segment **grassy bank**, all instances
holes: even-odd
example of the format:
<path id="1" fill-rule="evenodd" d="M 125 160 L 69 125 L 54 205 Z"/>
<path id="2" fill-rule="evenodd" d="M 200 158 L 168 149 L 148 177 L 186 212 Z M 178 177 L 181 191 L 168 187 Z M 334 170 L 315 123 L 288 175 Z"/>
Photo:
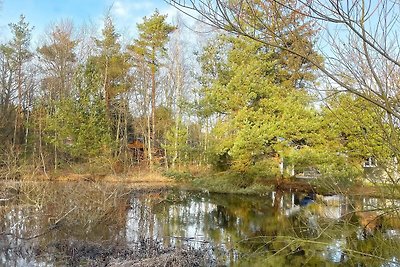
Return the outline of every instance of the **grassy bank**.
<path id="1" fill-rule="evenodd" d="M 387 198 L 393 198 L 400 199 L 400 186 L 392 184 L 373 184 L 365 182 L 364 183 L 359 180 L 357 182 L 339 183 L 335 180 L 327 178 L 321 178 L 310 180 L 305 180 L 290 178 L 264 178 L 229 172 L 213 172 L 208 170 L 204 170 L 200 172 L 178 171 L 170 171 L 163 171 L 163 175 L 175 181 L 179 185 L 186 185 L 196 190 L 219 193 L 259 194 L 263 194 L 275 190 L 306 192 L 314 192 L 323 195 L 332 195 L 337 194 L 366 196 L 378 198 L 384 196 Z"/>
<path id="2" fill-rule="evenodd" d="M 192 167 L 188 167 L 181 171 L 175 170 L 166 170 L 161 167 L 151 170 L 146 166 L 136 166 L 127 168 L 122 171 L 115 167 L 106 166 L 98 164 L 73 164 L 59 169 L 46 172 L 40 169 L 29 168 L 29 166 L 19 168 L 18 175 L 13 178 L 10 176 L 1 177 L 1 180 L 36 181 L 79 181 L 133 184 L 136 187 L 150 187 L 169 186 L 189 188 L 196 190 L 219 193 L 262 194 L 275 190 L 308 192 L 312 191 L 319 194 L 330 195 L 335 194 L 358 195 L 377 197 L 384 196 L 394 198 L 400 198 L 400 187 L 393 184 L 372 184 L 364 182 L 360 178 L 355 182 L 346 182 L 330 178 L 321 178 L 310 180 L 304 180 L 288 178 L 259 177 L 253 174 L 243 174 L 226 171 L 224 172 L 216 172 L 206 168 L 201 169 Z"/>
<path id="3" fill-rule="evenodd" d="M 263 194 L 269 192 L 275 188 L 272 184 L 264 183 L 258 179 L 235 173 L 227 172 L 217 172 L 205 171 L 194 174 L 190 172 L 167 171 L 163 173 L 166 177 L 171 178 L 179 184 L 185 184 L 196 190 L 218 193 L 228 193 L 251 194 Z"/>

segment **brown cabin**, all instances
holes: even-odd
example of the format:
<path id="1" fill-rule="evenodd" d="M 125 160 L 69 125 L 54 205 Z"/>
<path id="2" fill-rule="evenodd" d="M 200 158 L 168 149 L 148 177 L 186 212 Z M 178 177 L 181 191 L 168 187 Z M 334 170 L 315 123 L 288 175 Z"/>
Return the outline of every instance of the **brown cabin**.
<path id="1" fill-rule="evenodd" d="M 132 149 L 134 159 L 138 162 L 144 159 L 145 157 L 145 146 L 144 142 L 142 138 L 128 138 L 128 142 L 127 146 L 131 151 Z"/>
<path id="2" fill-rule="evenodd" d="M 127 146 L 129 147 L 127 148 L 139 150 L 144 150 L 145 146 L 145 145 L 142 141 L 138 139 L 134 139 L 133 141 L 129 142 Z"/>

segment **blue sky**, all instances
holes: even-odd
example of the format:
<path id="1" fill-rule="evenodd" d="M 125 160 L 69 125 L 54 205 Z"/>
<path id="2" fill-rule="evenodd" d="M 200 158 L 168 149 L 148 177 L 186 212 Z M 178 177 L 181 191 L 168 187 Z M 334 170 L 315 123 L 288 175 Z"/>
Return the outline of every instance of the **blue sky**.
<path id="1" fill-rule="evenodd" d="M 168 5 L 162 0 L 2 0 L 2 5 L 0 11 L 0 35 L 2 39 L 9 34 L 8 25 L 11 22 L 18 22 L 20 14 L 24 14 L 28 22 L 35 27 L 33 33 L 33 40 L 37 39 L 43 33 L 50 23 L 54 23 L 61 19 L 71 19 L 75 24 L 78 27 L 84 23 L 94 23 L 100 27 L 102 26 L 102 20 L 107 10 L 112 7 L 111 13 L 118 30 L 124 34 L 128 34 L 130 38 L 135 35 L 136 29 L 136 23 L 141 21 L 144 16 L 151 15 L 156 8 L 163 14 L 169 14 L 170 20 L 177 12 L 174 8 Z"/>

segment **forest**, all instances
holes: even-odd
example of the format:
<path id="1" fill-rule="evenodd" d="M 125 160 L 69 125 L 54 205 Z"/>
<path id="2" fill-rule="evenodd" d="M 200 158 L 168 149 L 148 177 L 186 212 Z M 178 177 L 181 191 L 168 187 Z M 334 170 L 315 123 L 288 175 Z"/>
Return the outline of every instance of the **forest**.
<path id="1" fill-rule="evenodd" d="M 365 164 L 378 162 L 390 181 L 396 181 L 398 147 L 398 75 L 397 48 L 382 47 L 378 41 L 381 36 L 388 43 L 397 43 L 395 26 L 382 33 L 367 31 L 376 15 L 390 19 L 394 11 L 377 5 L 379 12 L 363 14 L 360 2 L 349 11 L 346 6 L 337 6 L 337 13 L 330 14 L 293 0 L 286 5 L 280 5 L 272 1 L 216 5 L 209 2 L 207 9 L 196 3 L 191 8 L 204 16 L 204 21 L 212 31 L 205 35 L 189 29 L 179 17 L 172 23 L 156 10 L 136 25 L 138 34 L 135 39 L 124 42 L 110 15 L 105 14 L 100 34 L 89 28 L 75 28 L 73 21 L 62 19 L 50 25 L 36 48 L 31 42 L 33 25 L 22 15 L 18 21 L 9 23 L 10 38 L 0 46 L 0 175 L 6 179 L 17 179 L 36 173 L 51 179 L 56 170 L 83 171 L 94 173 L 126 173 L 138 168 L 159 171 L 173 170 L 181 171 L 197 169 L 238 175 L 244 186 L 257 181 L 293 176 L 312 170 L 328 181 L 350 183 L 365 180 Z M 340 10 L 348 12 L 338 23 L 351 30 L 336 38 L 321 25 L 341 15 Z M 365 19 L 351 27 L 351 16 L 365 15 Z M 169 3 L 183 10 L 190 7 L 179 1 Z M 322 18 L 300 11 L 308 8 Z M 330 50 L 319 47 L 331 40 Z M 217 19 L 219 14 L 226 15 L 226 21 Z M 197 43 L 188 43 L 186 39 L 197 39 Z M 383 27 L 385 22 L 379 20 L 377 27 Z M 297 6 L 292 11 L 288 5 Z M 236 12 L 239 7 L 243 14 Z"/>
<path id="2" fill-rule="evenodd" d="M 400 6 L 397 1 L 263 0 L 163 0 L 179 14 L 175 16 L 155 9 L 129 28 L 134 36 L 119 28 L 112 5 L 97 23 L 83 24 L 64 18 L 49 23 L 47 29 L 38 36 L 34 31 L 35 24 L 22 14 L 17 21 L 10 21 L 0 44 L 0 219 L 0 266 L 11 266 L 366 266 L 400 266 L 400 189 L 399 185 L 400 131 Z"/>

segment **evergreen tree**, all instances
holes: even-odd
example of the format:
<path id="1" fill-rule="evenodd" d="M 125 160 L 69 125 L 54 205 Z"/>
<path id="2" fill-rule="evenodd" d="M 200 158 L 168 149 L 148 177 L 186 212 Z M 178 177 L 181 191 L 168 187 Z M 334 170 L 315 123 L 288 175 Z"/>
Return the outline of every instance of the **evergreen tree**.
<path id="1" fill-rule="evenodd" d="M 79 67 L 75 75 L 73 93 L 72 97 L 59 101 L 54 112 L 48 119 L 46 130 L 47 141 L 56 146 L 64 155 L 67 159 L 71 159 L 83 161 L 90 161 L 99 157 L 111 157 L 113 149 L 112 138 L 110 127 L 106 114 L 107 109 L 100 89 L 103 82 L 102 77 L 98 74 L 96 64 L 89 63 L 84 66 Z M 57 134 L 52 133 L 57 132 Z"/>
<path id="2" fill-rule="evenodd" d="M 130 66 L 127 55 L 121 52 L 121 46 L 118 40 L 119 36 L 110 17 L 106 17 L 104 27 L 102 33 L 102 39 L 96 39 L 96 44 L 99 51 L 99 55 L 89 59 L 95 63 L 97 71 L 100 73 L 103 80 L 102 87 L 107 114 L 107 118 L 111 121 L 112 113 L 112 105 L 118 95 L 128 90 L 127 76 Z"/>
<path id="3" fill-rule="evenodd" d="M 318 125 L 318 117 L 311 105 L 311 96 L 303 89 L 294 87 L 294 84 L 289 85 L 279 80 L 282 67 L 277 60 L 276 52 L 256 42 L 244 38 L 221 36 L 218 41 L 213 40 L 210 47 L 205 50 L 212 53 L 203 55 L 202 62 L 206 62 L 204 70 L 209 77 L 217 77 L 211 80 L 210 86 L 204 87 L 204 104 L 210 112 L 217 115 L 218 120 L 213 132 L 214 140 L 213 151 L 215 163 L 224 165 L 223 168 L 230 168 L 236 171 L 248 172 L 253 169 L 269 171 L 276 170 L 266 175 L 277 175 L 279 162 L 288 157 L 291 151 L 303 149 L 312 146 L 315 141 L 313 133 Z M 218 66 L 209 66 L 209 56 L 219 58 L 210 62 L 218 62 Z"/>
<path id="4" fill-rule="evenodd" d="M 151 101 L 151 124 L 148 125 L 148 150 L 150 165 L 152 165 L 152 155 L 154 148 L 154 144 L 156 141 L 156 91 L 157 87 L 156 80 L 156 75 L 160 67 L 160 59 L 166 55 L 166 50 L 165 46 L 169 38 L 169 34 L 176 28 L 166 22 L 166 15 L 160 15 L 158 11 L 155 11 L 153 15 L 148 18 L 144 16 L 143 23 L 138 24 L 137 27 L 139 31 L 139 36 L 130 47 L 131 52 L 150 69 L 151 81 L 151 91 L 150 95 Z"/>
<path id="5" fill-rule="evenodd" d="M 345 156 L 348 163 L 359 168 L 370 158 L 384 167 L 389 171 L 393 164 L 393 156 L 394 158 L 393 147 L 389 146 L 388 139 L 390 136 L 398 134 L 398 130 L 393 131 L 388 121 L 384 111 L 365 100 L 356 96 L 345 94 L 341 94 L 332 97 L 323 110 L 324 122 L 323 124 L 331 138 L 337 141 L 330 143 L 336 145 L 325 148 L 332 153 L 338 153 Z"/>
<path id="6" fill-rule="evenodd" d="M 10 66 L 13 70 L 15 79 L 15 84 L 17 95 L 17 110 L 15 118 L 14 132 L 13 139 L 13 144 L 19 144 L 21 143 L 23 128 L 22 129 L 24 118 L 24 102 L 26 94 L 26 88 L 24 85 L 25 70 L 24 68 L 27 62 L 31 59 L 33 55 L 30 50 L 31 34 L 33 28 L 30 27 L 28 22 L 25 21 L 25 17 L 21 14 L 20 19 L 17 23 L 10 23 L 9 26 L 11 30 L 12 34 L 12 40 L 8 42 L 7 46 L 9 50 L 10 62 Z"/>

